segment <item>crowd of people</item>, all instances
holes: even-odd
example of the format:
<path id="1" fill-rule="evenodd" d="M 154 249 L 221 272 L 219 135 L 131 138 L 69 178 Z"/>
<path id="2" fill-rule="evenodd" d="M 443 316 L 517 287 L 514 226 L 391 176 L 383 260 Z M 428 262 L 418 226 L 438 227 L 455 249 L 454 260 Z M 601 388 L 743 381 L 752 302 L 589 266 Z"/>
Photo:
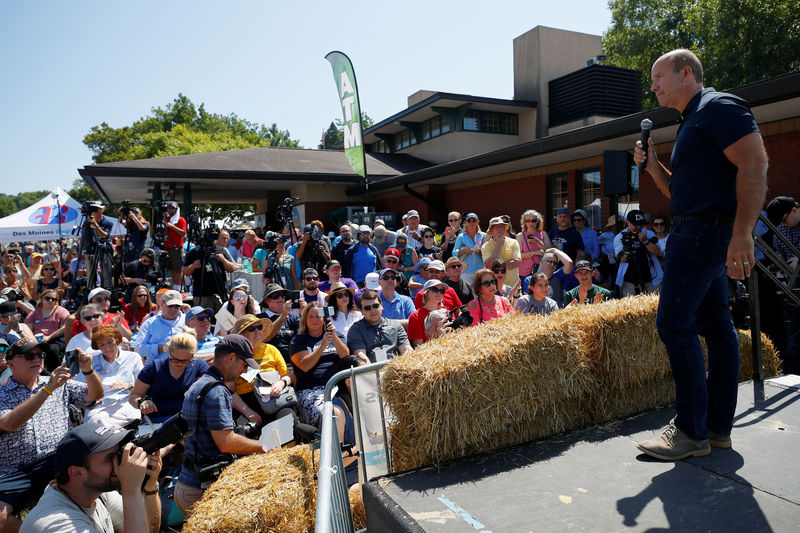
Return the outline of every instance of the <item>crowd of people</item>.
<path id="1" fill-rule="evenodd" d="M 544 216 L 532 209 L 522 213 L 517 227 L 508 215 L 493 216 L 484 227 L 476 213 L 450 212 L 441 233 L 435 222 L 424 225 L 414 209 L 402 217 L 402 227 L 390 230 L 381 219 L 371 226 L 346 223 L 327 235 L 320 221 L 276 232 L 253 229 L 234 237 L 225 229 L 214 234 L 212 246 L 185 248 L 186 223 L 170 205 L 166 227 L 168 250 L 147 249 L 142 235 L 117 247 L 127 260 L 120 269 L 119 287 L 98 287 L 87 293 L 78 308 L 70 311 L 62 305 L 72 283 L 88 274 L 74 243 L 15 243 L 3 248 L 0 312 L 0 442 L 5 450 L 0 459 L 0 480 L 21 475 L 25 482 L 0 491 L 0 530 L 15 531 L 21 524 L 15 514 L 40 500 L 60 508 L 74 506 L 65 516 L 99 522 L 119 519 L 119 499 L 105 496 L 114 488 L 144 485 L 144 496 L 130 505 L 155 511 L 151 495 L 162 464 L 160 454 L 109 453 L 128 448 L 129 429 L 142 419 L 161 424 L 180 413 L 195 431 L 185 442 L 174 491 L 174 500 L 185 515 L 205 490 L 208 462 L 222 457 L 264 452 L 252 430 L 289 416 L 298 442 L 320 423 L 325 383 L 339 370 L 405 355 L 429 340 L 512 313 L 548 315 L 566 307 L 659 290 L 669 235 L 669 218 L 634 210 L 610 217 L 603 228 L 592 227 L 585 210 L 558 209 L 549 232 Z M 799 214 L 794 199 L 782 199 L 769 215 L 796 245 Z M 353 445 L 351 402 L 346 395 L 335 403 L 340 441 Z M 229 274 L 241 269 L 244 257 L 261 276 L 264 297 L 258 302 L 245 278 L 233 280 Z M 55 520 L 39 504 L 29 516 L 32 532 Z M 148 231 L 138 211 L 133 212 L 136 231 Z M 789 262 L 797 260 L 785 246 L 779 248 Z"/>

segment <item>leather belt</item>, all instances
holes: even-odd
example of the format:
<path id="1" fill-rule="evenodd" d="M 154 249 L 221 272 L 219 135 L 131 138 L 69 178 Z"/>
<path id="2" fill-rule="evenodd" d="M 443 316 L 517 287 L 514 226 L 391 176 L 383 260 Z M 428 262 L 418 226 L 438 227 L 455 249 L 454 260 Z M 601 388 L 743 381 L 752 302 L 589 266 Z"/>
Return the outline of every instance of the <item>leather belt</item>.
<path id="1" fill-rule="evenodd" d="M 676 215 L 672 217 L 672 221 L 673 225 L 689 222 L 701 222 L 716 225 L 723 225 L 732 226 L 734 223 L 734 217 L 732 217 L 715 213 L 696 213 L 698 214 L 684 215 Z"/>

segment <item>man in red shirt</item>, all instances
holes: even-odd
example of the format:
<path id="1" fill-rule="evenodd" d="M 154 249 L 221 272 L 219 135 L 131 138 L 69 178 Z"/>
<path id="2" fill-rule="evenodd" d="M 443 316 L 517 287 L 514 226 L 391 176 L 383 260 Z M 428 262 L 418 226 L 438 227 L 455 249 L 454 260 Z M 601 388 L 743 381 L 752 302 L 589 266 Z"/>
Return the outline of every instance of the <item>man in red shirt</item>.
<path id="1" fill-rule="evenodd" d="M 180 291 L 182 284 L 183 250 L 184 238 L 187 233 L 187 224 L 185 219 L 178 214 L 178 204 L 174 201 L 170 201 L 166 208 L 164 249 L 169 255 L 169 265 L 171 272 L 173 285 L 173 289 Z"/>
<path id="2" fill-rule="evenodd" d="M 442 304 L 449 311 L 457 307 L 461 307 L 462 303 L 457 294 L 452 287 L 447 286 L 447 290 L 444 292 Z M 430 279 L 438 280 L 443 282 L 446 274 L 444 264 L 438 260 L 430 262 L 427 269 Z M 415 307 L 418 309 L 423 306 L 423 291 L 419 291 L 416 295 L 414 301 Z"/>

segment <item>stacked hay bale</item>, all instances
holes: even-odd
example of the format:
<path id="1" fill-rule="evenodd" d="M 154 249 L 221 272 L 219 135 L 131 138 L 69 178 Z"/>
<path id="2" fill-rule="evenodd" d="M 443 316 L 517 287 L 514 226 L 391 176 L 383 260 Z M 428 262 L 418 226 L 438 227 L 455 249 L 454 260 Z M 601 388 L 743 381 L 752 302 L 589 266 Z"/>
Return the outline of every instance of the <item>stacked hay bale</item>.
<path id="1" fill-rule="evenodd" d="M 311 449 L 306 444 L 265 454 L 241 458 L 225 469 L 219 478 L 195 505 L 191 516 L 183 527 L 183 533 L 235 533 L 272 532 L 295 533 L 314 531 L 317 487 Z M 356 530 L 365 527 L 366 522 L 360 495 L 354 491 L 350 495 Z M 314 464 L 319 464 L 318 453 Z"/>
<path id="2" fill-rule="evenodd" d="M 639 296 L 588 306 L 575 306 L 547 317 L 511 315 L 464 330 L 457 331 L 423 345 L 411 355 L 393 359 L 386 368 L 382 393 L 394 416 L 391 427 L 393 468 L 400 470 L 437 463 L 475 453 L 489 451 L 665 405 L 674 400 L 674 390 L 668 357 L 655 328 L 658 296 Z M 777 374 L 777 358 L 772 345 L 764 336 L 765 376 Z M 749 379 L 749 334 L 740 333 L 743 379 Z"/>

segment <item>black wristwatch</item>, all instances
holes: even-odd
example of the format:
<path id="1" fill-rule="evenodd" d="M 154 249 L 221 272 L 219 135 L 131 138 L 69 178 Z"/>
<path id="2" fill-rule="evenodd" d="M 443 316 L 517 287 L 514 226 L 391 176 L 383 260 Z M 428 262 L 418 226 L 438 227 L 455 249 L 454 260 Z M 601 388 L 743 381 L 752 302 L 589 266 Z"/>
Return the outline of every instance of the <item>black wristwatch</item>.
<path id="1" fill-rule="evenodd" d="M 95 372 L 93 368 L 89 371 L 81 371 L 83 375 L 89 375 Z"/>

